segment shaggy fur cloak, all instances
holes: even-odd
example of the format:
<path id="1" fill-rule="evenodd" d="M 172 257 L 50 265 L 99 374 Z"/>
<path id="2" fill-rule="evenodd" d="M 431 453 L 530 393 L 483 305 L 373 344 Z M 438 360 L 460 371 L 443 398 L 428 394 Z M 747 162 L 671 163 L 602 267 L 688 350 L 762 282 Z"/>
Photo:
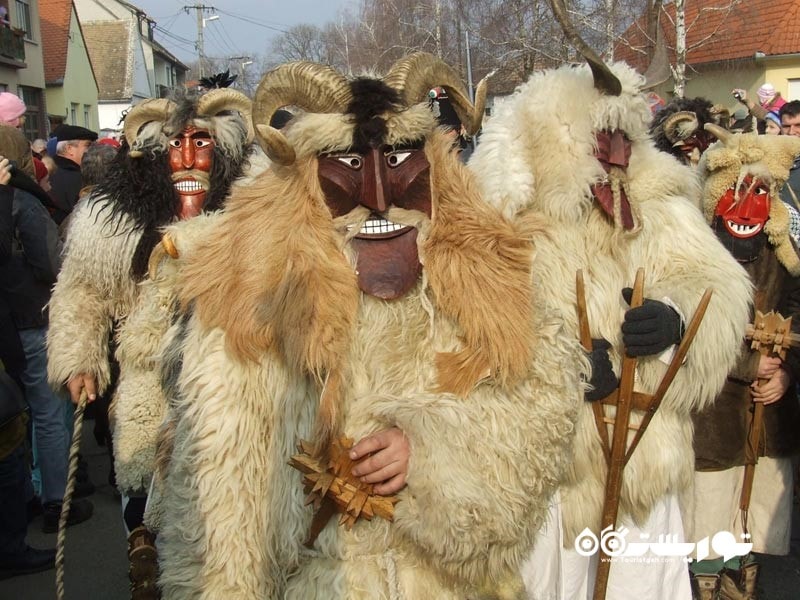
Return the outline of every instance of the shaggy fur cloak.
<path id="1" fill-rule="evenodd" d="M 79 204 L 72 215 L 65 248 L 64 262 L 51 298 L 48 340 L 48 377 L 52 386 L 62 386 L 77 373 L 90 373 L 96 377 L 99 393 L 106 389 L 110 380 L 108 349 L 109 336 L 116 334 L 121 375 L 113 400 L 115 463 L 118 487 L 125 491 L 147 491 L 152 472 L 156 433 L 163 417 L 165 401 L 161 392 L 154 358 L 158 353 L 160 337 L 169 323 L 148 323 L 143 331 L 138 323 L 132 335 L 125 335 L 126 321 L 139 310 L 152 310 L 141 304 L 140 282 L 146 273 L 149 253 L 160 237 L 159 229 L 174 219 L 175 197 L 162 148 L 146 153 L 140 158 L 130 158 L 125 145 L 110 167 L 108 176 L 88 200 Z M 262 152 L 248 158 L 249 150 L 239 149 L 235 163 L 216 167 L 222 183 L 210 196 L 211 209 L 218 208 L 236 177 L 241 181 L 265 168 L 267 161 Z M 242 118 L 226 115 L 218 128 L 228 131 Z M 241 142 L 247 129 L 239 124 Z M 215 164 L 226 158 L 217 152 Z M 118 328 L 112 331 L 112 321 Z"/>
<path id="2" fill-rule="evenodd" d="M 299 156 L 291 167 L 273 167 L 252 186 L 234 195 L 210 228 L 200 219 L 171 227 L 181 258 L 165 263 L 186 316 L 171 329 L 165 364 L 169 387 L 174 389 L 172 451 L 165 474 L 164 523 L 159 540 L 164 598 L 415 598 L 520 597 L 518 570 L 546 513 L 548 501 L 568 464 L 574 420 L 579 403 L 581 353 L 575 340 L 564 334 L 561 322 L 533 302 L 530 274 L 531 238 L 540 232 L 538 221 L 514 226 L 484 203 L 443 133 L 429 134 L 434 126 L 427 108 L 415 106 L 387 128 L 395 140 L 427 138 L 425 153 L 431 165 L 433 216 L 390 208 L 386 218 L 417 227 L 423 277 L 408 294 L 390 303 L 358 292 L 346 217 L 331 220 L 317 179 L 316 154 L 350 146 L 347 120 L 336 115 L 309 115 L 293 120 L 286 133 Z M 393 524 L 379 519 L 358 522 L 350 532 L 330 521 L 311 550 L 303 548 L 313 514 L 305 504 L 300 474 L 286 465 L 299 439 L 311 439 L 321 397 L 334 392 L 341 432 L 355 439 L 393 425 L 402 429 L 412 445 L 407 487 L 400 493 Z M 303 139 L 319 141 L 317 146 L 303 146 Z"/>
<path id="3" fill-rule="evenodd" d="M 691 171 L 655 148 L 647 133 L 649 110 L 639 91 L 641 77 L 621 63 L 611 68 L 622 84 L 621 96 L 604 96 L 595 89 L 588 67 L 567 67 L 535 75 L 504 103 L 487 124 L 471 164 L 488 199 L 508 216 L 523 221 L 535 216 L 546 219 L 548 235 L 535 240 L 535 291 L 549 310 L 560 312 L 573 336 L 578 337 L 575 284 L 577 270 L 583 269 L 591 337 L 609 339 L 617 374 L 622 350 L 621 326 L 627 307 L 620 290 L 632 286 L 638 267 L 645 268 L 645 298 L 669 298 L 689 320 L 706 287 L 715 293 L 685 362 L 624 472 L 620 514 L 641 525 L 659 499 L 670 493 L 684 495 L 690 490 L 693 468 L 691 410 L 708 405 L 714 399 L 736 357 L 747 321 L 751 287 L 744 271 L 721 246 L 697 209 L 699 190 Z M 591 408 L 584 405 L 578 421 L 574 461 L 561 491 L 565 544 L 570 544 L 587 525 L 597 533 L 604 494 L 606 466 Z M 630 200 L 635 226 L 629 231 L 612 221 L 596 204 L 589 187 L 606 176 L 594 153 L 596 131 L 622 129 L 633 144 L 627 172 L 618 177 Z M 656 355 L 638 361 L 637 390 L 653 394 L 667 367 Z M 638 422 L 642 415 L 633 410 L 632 423 Z M 613 416 L 613 408 L 605 407 L 606 416 Z"/>

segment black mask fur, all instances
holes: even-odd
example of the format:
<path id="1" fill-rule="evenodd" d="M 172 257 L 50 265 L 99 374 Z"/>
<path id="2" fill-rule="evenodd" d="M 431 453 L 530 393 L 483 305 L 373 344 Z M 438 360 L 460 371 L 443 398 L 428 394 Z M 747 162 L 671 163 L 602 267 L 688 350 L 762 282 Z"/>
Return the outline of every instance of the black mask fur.
<path id="1" fill-rule="evenodd" d="M 656 114 L 650 126 L 650 132 L 657 148 L 682 160 L 684 158 L 681 149 L 673 146 L 671 141 L 665 135 L 663 126 L 666 119 L 676 113 L 683 111 L 694 112 L 697 116 L 700 131 L 704 131 L 703 126 L 707 123 L 717 123 L 711 112 L 713 105 L 709 100 L 701 97 L 675 99 Z"/>
<path id="2" fill-rule="evenodd" d="M 367 78 L 356 78 L 350 85 L 353 99 L 347 108 L 347 113 L 353 115 L 355 119 L 355 129 L 353 139 L 353 150 L 364 153 L 370 148 L 380 148 L 384 143 L 387 133 L 385 120 L 381 115 L 387 112 L 399 112 L 404 109 L 399 93 L 380 80 Z"/>

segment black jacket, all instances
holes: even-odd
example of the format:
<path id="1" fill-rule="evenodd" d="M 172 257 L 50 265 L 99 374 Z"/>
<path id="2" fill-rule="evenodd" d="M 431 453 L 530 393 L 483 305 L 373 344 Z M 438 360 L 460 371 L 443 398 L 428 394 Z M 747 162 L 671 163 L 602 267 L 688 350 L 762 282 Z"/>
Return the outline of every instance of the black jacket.
<path id="1" fill-rule="evenodd" d="M 12 208 L 13 227 L 12 254 L 11 259 L 0 267 L 0 292 L 9 306 L 14 323 L 18 329 L 41 327 L 47 325 L 46 307 L 50 297 L 50 291 L 56 280 L 61 264 L 62 245 L 58 235 L 57 227 L 42 203 L 30 194 L 21 190 L 15 190 Z"/>
<path id="2" fill-rule="evenodd" d="M 50 177 L 52 189 L 50 194 L 57 209 L 53 217 L 57 224 L 61 223 L 72 211 L 79 198 L 80 191 L 82 187 L 82 179 L 80 166 L 71 160 L 56 154 L 54 158 L 57 168 Z"/>

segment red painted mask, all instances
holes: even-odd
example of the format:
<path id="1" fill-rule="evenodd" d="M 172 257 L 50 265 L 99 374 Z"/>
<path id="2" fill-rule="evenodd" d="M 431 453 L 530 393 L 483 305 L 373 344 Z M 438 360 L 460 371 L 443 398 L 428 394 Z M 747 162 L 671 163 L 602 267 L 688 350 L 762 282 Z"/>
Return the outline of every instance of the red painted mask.
<path id="1" fill-rule="evenodd" d="M 364 153 L 349 153 L 333 154 L 320 157 L 318 173 L 327 204 L 334 218 L 345 215 L 360 206 L 368 207 L 373 213 L 352 242 L 357 254 L 357 266 L 359 286 L 365 293 L 387 300 L 395 299 L 402 296 L 415 284 L 421 271 L 416 244 L 417 229 L 392 222 L 385 218 L 386 211 L 391 207 L 415 210 L 431 216 L 431 198 L 429 178 L 430 166 L 423 151 L 417 148 L 400 149 L 385 147 L 380 149 L 370 149 Z"/>
<path id="2" fill-rule="evenodd" d="M 209 174 L 212 167 L 215 142 L 207 130 L 188 126 L 175 136 L 169 140 L 169 148 L 168 157 L 174 188 L 180 199 L 180 207 L 178 213 L 179 219 L 186 219 L 198 215 L 202 210 L 210 184 Z"/>
<path id="3" fill-rule="evenodd" d="M 731 236 L 742 239 L 751 238 L 760 233 L 769 217 L 770 205 L 769 187 L 756 178 L 748 175 L 744 178 L 737 191 L 732 187 L 728 189 L 719 201 L 715 210 L 715 215 L 720 217 L 726 230 Z"/>

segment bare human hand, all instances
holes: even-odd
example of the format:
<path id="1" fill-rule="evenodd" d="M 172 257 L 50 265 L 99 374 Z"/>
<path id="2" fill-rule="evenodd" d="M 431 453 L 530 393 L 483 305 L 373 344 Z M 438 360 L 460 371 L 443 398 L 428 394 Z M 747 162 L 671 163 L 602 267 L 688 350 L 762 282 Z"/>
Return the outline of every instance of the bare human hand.
<path id="1" fill-rule="evenodd" d="M 771 404 L 779 400 L 786 391 L 791 383 L 791 377 L 788 372 L 783 369 L 779 369 L 772 378 L 761 385 L 754 383 L 751 385 L 752 397 L 755 402 L 761 402 L 765 405 Z"/>
<path id="2" fill-rule="evenodd" d="M 408 441 L 403 432 L 397 428 L 390 428 L 373 434 L 361 439 L 350 451 L 350 458 L 355 461 L 365 459 L 353 468 L 352 474 L 360 478 L 362 482 L 375 484 L 374 492 L 381 495 L 390 495 L 396 493 L 405 486 L 407 477 L 410 448 Z"/>
<path id="3" fill-rule="evenodd" d="M 757 376 L 758 379 L 771 379 L 780 368 L 782 361 L 780 357 L 768 357 L 763 355 L 760 357 Z"/>
<path id="4" fill-rule="evenodd" d="M 93 402 L 97 396 L 97 386 L 96 379 L 93 375 L 86 373 L 80 373 L 68 379 L 67 386 L 71 400 L 76 406 L 79 402 L 81 393 L 85 388 L 87 395 L 87 403 Z"/>
<path id="5" fill-rule="evenodd" d="M 11 179 L 10 164 L 8 159 L 0 155 L 0 185 L 7 185 Z"/>

